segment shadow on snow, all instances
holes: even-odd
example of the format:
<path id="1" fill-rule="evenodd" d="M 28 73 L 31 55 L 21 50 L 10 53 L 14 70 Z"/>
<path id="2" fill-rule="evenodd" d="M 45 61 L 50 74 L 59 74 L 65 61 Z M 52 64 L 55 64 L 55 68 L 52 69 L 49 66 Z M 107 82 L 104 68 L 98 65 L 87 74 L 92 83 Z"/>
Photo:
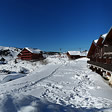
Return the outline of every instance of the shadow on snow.
<path id="1" fill-rule="evenodd" d="M 102 111 L 105 109 L 103 108 L 104 109 L 90 108 L 91 109 L 83 108 L 79 108 L 71 107 L 71 105 L 66 106 L 53 103 L 49 102 L 44 99 L 44 100 L 37 98 L 33 96 L 15 97 L 17 98 L 13 97 L 15 96 L 7 95 L 2 102 L 2 106 L 1 106 L 0 110 L 3 110 L 0 112 L 95 112 Z"/>

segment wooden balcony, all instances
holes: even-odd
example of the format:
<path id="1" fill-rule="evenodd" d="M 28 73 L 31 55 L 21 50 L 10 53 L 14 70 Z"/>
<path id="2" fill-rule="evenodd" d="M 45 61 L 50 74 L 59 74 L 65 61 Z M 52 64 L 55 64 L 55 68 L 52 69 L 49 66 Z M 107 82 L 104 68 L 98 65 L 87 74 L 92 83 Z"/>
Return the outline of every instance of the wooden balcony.
<path id="1" fill-rule="evenodd" d="M 108 64 L 97 62 L 91 61 L 87 61 L 88 64 L 91 64 L 102 68 L 109 71 L 112 71 L 112 64 Z"/>

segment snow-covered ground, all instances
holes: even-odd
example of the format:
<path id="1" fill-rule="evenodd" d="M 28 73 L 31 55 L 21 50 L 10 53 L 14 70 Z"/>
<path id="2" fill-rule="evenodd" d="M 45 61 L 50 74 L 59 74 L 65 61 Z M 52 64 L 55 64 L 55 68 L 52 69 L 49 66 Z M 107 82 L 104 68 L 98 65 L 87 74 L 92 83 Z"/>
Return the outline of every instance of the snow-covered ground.
<path id="1" fill-rule="evenodd" d="M 54 56 L 50 57 L 50 56 L 43 62 L 35 62 L 19 61 L 19 62 L 15 64 L 13 60 L 9 61 L 6 65 L 2 65 L 0 66 L 0 70 L 10 70 L 11 72 L 10 74 L 0 73 L 0 112 L 112 112 L 112 88 L 106 83 L 104 81 L 101 76 L 87 68 L 87 58 L 83 58 L 75 60 L 70 60 L 70 62 L 66 56 L 64 58 L 60 58 L 60 56 Z M 27 72 L 23 74 L 20 69 L 26 70 Z"/>
<path id="2" fill-rule="evenodd" d="M 0 46 L 0 59 L 3 58 L 7 61 L 16 59 L 18 54 L 20 53 L 21 49 L 13 47 L 8 47 Z"/>

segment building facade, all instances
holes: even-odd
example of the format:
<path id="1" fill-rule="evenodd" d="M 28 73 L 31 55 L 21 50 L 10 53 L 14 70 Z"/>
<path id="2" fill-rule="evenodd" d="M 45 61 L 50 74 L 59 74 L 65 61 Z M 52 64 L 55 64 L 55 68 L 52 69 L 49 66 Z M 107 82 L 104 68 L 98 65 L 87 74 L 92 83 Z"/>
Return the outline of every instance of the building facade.
<path id="1" fill-rule="evenodd" d="M 18 59 L 25 60 L 42 60 L 44 58 L 43 55 L 42 51 L 38 49 L 34 49 L 26 47 L 17 55 L 18 57 Z"/>
<path id="2" fill-rule="evenodd" d="M 94 40 L 92 43 L 87 56 L 90 60 L 89 59 L 88 63 L 91 69 L 97 72 L 102 75 L 102 76 L 108 80 L 109 80 L 110 83 L 112 83 L 111 78 L 112 78 L 111 73 L 112 75 L 112 28 L 111 28 L 108 33 L 105 34 L 100 36 L 100 38 L 95 42 Z"/>

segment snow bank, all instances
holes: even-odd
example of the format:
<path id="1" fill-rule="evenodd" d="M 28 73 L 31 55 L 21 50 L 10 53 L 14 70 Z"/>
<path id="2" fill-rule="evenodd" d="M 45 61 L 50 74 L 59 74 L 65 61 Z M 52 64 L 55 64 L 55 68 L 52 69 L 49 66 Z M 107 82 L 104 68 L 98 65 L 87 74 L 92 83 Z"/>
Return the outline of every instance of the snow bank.
<path id="1" fill-rule="evenodd" d="M 83 58 L 75 60 L 70 60 L 69 61 L 67 57 L 63 58 L 60 58 L 62 57 L 58 55 L 50 57 L 47 58 L 48 64 L 42 65 L 42 64 L 38 62 L 34 63 L 22 61 L 18 62 L 20 63 L 14 64 L 11 60 L 7 65 L 1 66 L 3 67 L 7 66 L 7 68 L 17 71 L 17 70 L 14 66 L 18 68 L 23 67 L 27 68 L 30 72 L 24 77 L 19 78 L 15 80 L 9 81 L 10 82 L 0 84 L 0 111 L 3 112 L 111 112 L 112 110 L 112 101 L 111 97 L 112 93 L 112 89 L 107 85 L 99 75 L 93 72 L 87 68 L 87 58 Z M 10 80 L 11 77 L 13 79 L 12 73 L 8 75 L 3 77 L 2 78 L 6 77 L 6 81 Z M 14 79 L 17 77 L 18 73 L 16 73 L 14 77 Z M 13 68 L 11 68 L 11 67 L 13 64 Z"/>

